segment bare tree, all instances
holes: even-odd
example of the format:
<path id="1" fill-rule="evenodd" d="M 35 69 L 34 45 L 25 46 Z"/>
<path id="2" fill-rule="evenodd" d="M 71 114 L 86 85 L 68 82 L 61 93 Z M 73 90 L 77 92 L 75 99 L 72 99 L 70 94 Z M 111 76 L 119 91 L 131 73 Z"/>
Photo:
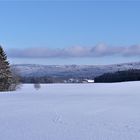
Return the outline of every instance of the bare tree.
<path id="1" fill-rule="evenodd" d="M 35 89 L 38 90 L 42 87 L 41 86 L 39 83 L 35 83 L 34 86 Z"/>

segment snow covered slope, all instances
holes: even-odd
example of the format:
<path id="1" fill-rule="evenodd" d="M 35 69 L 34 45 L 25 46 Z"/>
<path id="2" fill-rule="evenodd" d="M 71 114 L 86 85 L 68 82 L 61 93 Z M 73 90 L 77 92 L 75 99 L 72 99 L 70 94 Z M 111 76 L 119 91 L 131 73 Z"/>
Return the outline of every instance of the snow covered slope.
<path id="1" fill-rule="evenodd" d="M 19 75 L 27 77 L 30 76 L 35 76 L 33 77 L 42 76 L 49 76 L 66 77 L 87 77 L 87 76 L 95 78 L 94 77 L 104 74 L 103 73 L 119 71 L 120 70 L 136 69 L 140 69 L 140 62 L 136 62 L 138 63 L 126 63 L 122 64 L 106 65 L 38 65 L 26 64 L 16 65 L 12 65 L 12 70 L 19 74 Z"/>
<path id="2" fill-rule="evenodd" d="M 41 88 L 37 90 L 34 89 L 34 85 L 24 85 L 20 90 L 13 92 L 0 93 L 0 140 L 139 140 L 140 138 L 140 82 L 128 82 L 124 83 L 102 84 L 57 84 L 41 85 Z"/>

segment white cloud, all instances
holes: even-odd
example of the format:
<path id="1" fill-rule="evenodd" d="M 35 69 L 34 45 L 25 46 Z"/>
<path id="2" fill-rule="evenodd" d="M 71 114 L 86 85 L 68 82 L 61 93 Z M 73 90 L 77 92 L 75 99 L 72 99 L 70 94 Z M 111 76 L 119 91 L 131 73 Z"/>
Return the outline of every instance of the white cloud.
<path id="1" fill-rule="evenodd" d="M 109 56 L 118 55 L 126 57 L 131 56 L 139 56 L 140 54 L 140 45 L 124 46 L 109 46 L 105 44 L 101 44 L 91 47 L 87 47 L 77 46 L 65 48 L 54 48 L 54 49 L 42 47 L 38 47 L 22 49 L 12 49 L 7 52 L 9 57 L 24 58 L 55 58 L 78 57 L 98 57 Z"/>

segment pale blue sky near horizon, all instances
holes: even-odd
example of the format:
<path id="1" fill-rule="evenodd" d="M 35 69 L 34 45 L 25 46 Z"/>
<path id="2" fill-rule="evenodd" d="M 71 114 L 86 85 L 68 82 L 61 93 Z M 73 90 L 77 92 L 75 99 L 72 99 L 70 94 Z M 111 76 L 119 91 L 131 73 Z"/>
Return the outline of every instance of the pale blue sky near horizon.
<path id="1" fill-rule="evenodd" d="M 0 1 L 0 15 L 1 19 L 0 24 L 0 43 L 6 51 L 9 59 L 12 64 L 21 63 L 55 64 L 109 64 L 136 61 L 140 60 L 139 54 L 140 56 L 140 15 L 139 17 L 140 9 L 140 1 L 78 1 Z M 108 44 L 104 47 L 98 47 L 97 48 L 98 44 Z M 137 46 L 133 50 L 133 45 Z M 123 52 L 120 56 L 121 49 Z M 30 49 L 32 51 L 29 54 Z M 68 54 L 68 57 L 65 56 Z M 41 57 L 42 51 L 43 53 Z"/>

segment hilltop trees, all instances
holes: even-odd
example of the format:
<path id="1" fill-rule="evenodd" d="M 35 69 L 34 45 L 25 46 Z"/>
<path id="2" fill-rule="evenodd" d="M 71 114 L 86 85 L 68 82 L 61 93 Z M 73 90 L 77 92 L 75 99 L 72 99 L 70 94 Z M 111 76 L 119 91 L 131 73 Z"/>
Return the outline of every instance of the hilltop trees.
<path id="1" fill-rule="evenodd" d="M 10 66 L 8 60 L 7 62 L 7 57 L 1 45 L 0 47 L 0 91 L 15 90 L 13 89 L 13 85 L 16 81 L 16 80 L 13 75 L 11 71 L 10 70 Z"/>
<path id="2" fill-rule="evenodd" d="M 106 73 L 102 75 L 97 77 L 93 80 L 95 80 L 95 82 L 99 83 L 97 82 L 101 83 L 105 83 L 116 82 L 133 81 L 140 81 L 140 70 L 138 69 L 129 69 L 131 70 L 119 71 L 118 71 L 114 73 Z"/>

